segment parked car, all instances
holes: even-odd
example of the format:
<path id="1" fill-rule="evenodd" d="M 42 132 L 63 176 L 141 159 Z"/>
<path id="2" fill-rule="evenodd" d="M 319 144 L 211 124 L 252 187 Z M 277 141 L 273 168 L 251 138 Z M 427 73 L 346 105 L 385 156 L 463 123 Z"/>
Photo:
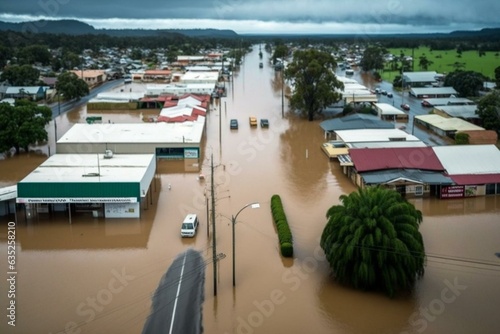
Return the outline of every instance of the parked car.
<path id="1" fill-rule="evenodd" d="M 407 104 L 401 104 L 401 108 L 404 110 L 408 111 L 410 110 L 410 106 Z"/>
<path id="2" fill-rule="evenodd" d="M 257 118 L 253 116 L 250 116 L 249 119 L 250 126 L 254 127 L 252 126 L 255 126 L 256 127 L 258 123 L 257 122 Z"/>
<path id="3" fill-rule="evenodd" d="M 387 92 L 387 97 L 392 98 L 393 97 L 393 93 L 391 92 Z"/>
<path id="4" fill-rule="evenodd" d="M 432 107 L 432 106 L 428 101 L 424 100 L 421 102 L 421 105 L 424 107 Z"/>
<path id="5" fill-rule="evenodd" d="M 267 128 L 269 127 L 269 123 L 268 119 L 261 119 L 260 122 L 261 127 L 263 128 Z"/>
<path id="6" fill-rule="evenodd" d="M 187 214 L 181 225 L 181 237 L 194 237 L 196 234 L 199 225 L 199 221 L 197 215 L 195 214 Z"/>
<path id="7" fill-rule="evenodd" d="M 238 129 L 238 120 L 236 119 L 231 119 L 230 122 L 230 129 Z"/>

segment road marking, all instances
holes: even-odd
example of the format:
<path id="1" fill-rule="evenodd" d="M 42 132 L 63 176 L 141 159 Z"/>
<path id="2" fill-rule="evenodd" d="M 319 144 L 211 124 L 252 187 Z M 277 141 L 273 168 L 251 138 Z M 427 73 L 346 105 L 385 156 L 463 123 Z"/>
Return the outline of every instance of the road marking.
<path id="1" fill-rule="evenodd" d="M 173 309 L 171 322 L 170 327 L 169 334 L 172 334 L 173 327 L 175 318 L 175 314 L 178 300 L 179 295 L 182 282 L 183 275 L 185 264 L 187 252 L 186 254 L 185 252 L 184 257 L 181 272 L 179 280 L 177 292 Z"/>

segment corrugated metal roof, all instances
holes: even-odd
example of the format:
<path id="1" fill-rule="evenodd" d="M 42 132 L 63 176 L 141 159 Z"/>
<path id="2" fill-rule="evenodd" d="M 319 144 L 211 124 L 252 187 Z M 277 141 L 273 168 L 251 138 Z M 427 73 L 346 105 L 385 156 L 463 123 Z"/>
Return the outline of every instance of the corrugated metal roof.
<path id="1" fill-rule="evenodd" d="M 391 105 L 386 103 L 374 103 L 375 107 L 379 110 L 382 115 L 395 115 L 406 114 L 406 113 L 399 109 L 398 109 Z"/>
<path id="2" fill-rule="evenodd" d="M 102 154 L 56 154 L 51 156 L 21 181 L 18 183 L 59 183 L 76 182 L 89 183 L 98 182 L 102 183 L 117 182 L 140 182 L 149 166 L 155 163 L 155 154 L 116 154 L 111 158 L 104 158 Z"/>
<path id="3" fill-rule="evenodd" d="M 0 189 L 0 202 L 12 199 L 15 199 L 17 196 L 17 185 L 12 185 L 14 186 L 9 186 L 1 188 Z"/>
<path id="4" fill-rule="evenodd" d="M 449 94 L 453 95 L 458 93 L 457 92 L 453 87 L 433 87 L 431 88 L 412 88 L 411 90 L 412 94 L 417 95 L 427 95 L 431 96 L 436 95 Z"/>
<path id="5" fill-rule="evenodd" d="M 427 147 L 427 146 L 424 142 L 420 141 L 384 141 L 382 142 L 365 142 L 347 143 L 348 147 L 353 148 L 384 148 L 413 147 Z"/>
<path id="6" fill-rule="evenodd" d="M 438 106 L 453 105 L 457 105 L 461 104 L 465 105 L 469 104 L 473 104 L 475 103 L 471 100 L 466 98 L 459 98 L 457 97 L 453 98 L 449 97 L 451 98 L 428 98 L 423 100 L 428 102 L 433 106 Z"/>
<path id="7" fill-rule="evenodd" d="M 440 106 L 436 108 L 440 110 L 453 117 L 470 118 L 480 118 L 478 114 L 476 114 L 477 106 L 475 105 L 447 105 L 445 106 Z"/>
<path id="8" fill-rule="evenodd" d="M 402 139 L 408 141 L 420 141 L 418 138 L 403 131 L 398 129 L 357 129 L 353 130 L 346 130 L 336 131 L 337 136 L 342 140 L 347 143 L 360 142 L 374 142 L 391 141 L 391 139 Z"/>
<path id="9" fill-rule="evenodd" d="M 453 184 L 452 179 L 438 172 L 416 170 L 414 169 L 407 169 L 405 170 L 389 170 L 360 173 L 366 184 L 386 184 L 401 180 L 405 180 L 417 183 L 435 185 L 449 185 Z"/>
<path id="10" fill-rule="evenodd" d="M 73 125 L 57 142 L 57 144 L 74 143 L 164 143 L 200 143 L 204 129 L 205 121 L 205 117 L 199 116 L 196 121 L 192 122 L 176 123 L 167 123 L 163 122 L 155 123 L 142 123 L 90 124 L 78 123 Z"/>
<path id="11" fill-rule="evenodd" d="M 414 117 L 421 121 L 429 124 L 436 128 L 440 129 L 444 131 L 456 131 L 479 130 L 484 130 L 484 128 L 471 123 L 459 118 L 449 118 L 443 117 L 439 115 L 433 114 L 426 115 L 419 115 Z"/>
<path id="12" fill-rule="evenodd" d="M 326 120 L 320 123 L 320 127 L 325 131 L 347 130 L 358 129 L 394 129 L 394 124 L 381 120 L 377 117 L 372 115 L 355 114 L 348 116 Z"/>
<path id="13" fill-rule="evenodd" d="M 456 184 L 461 185 L 476 185 L 485 184 L 500 183 L 500 173 L 495 174 L 477 174 L 455 175 L 451 175 L 450 177 Z"/>
<path id="14" fill-rule="evenodd" d="M 453 145 L 451 146 L 436 146 L 432 148 L 449 175 L 476 174 L 495 174 L 500 173 L 500 150 L 494 145 Z"/>
<path id="15" fill-rule="evenodd" d="M 403 76 L 405 80 L 405 82 L 409 83 L 414 82 L 435 82 L 436 78 L 437 72 L 433 71 L 423 71 L 421 72 L 403 72 Z"/>
<path id="16" fill-rule="evenodd" d="M 354 149 L 350 149 L 349 153 L 356 169 L 359 172 L 390 169 L 407 169 L 409 168 L 425 170 L 444 171 L 444 167 L 440 162 L 431 147 L 414 147 L 412 148 L 371 148 L 367 149 L 363 148 Z"/>

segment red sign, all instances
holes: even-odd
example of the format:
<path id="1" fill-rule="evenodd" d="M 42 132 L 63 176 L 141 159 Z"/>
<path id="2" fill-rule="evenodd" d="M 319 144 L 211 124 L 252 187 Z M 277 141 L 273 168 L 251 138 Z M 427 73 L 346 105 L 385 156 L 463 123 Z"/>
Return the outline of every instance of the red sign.
<path id="1" fill-rule="evenodd" d="M 449 198 L 463 198 L 465 193 L 465 187 L 462 185 L 455 185 L 453 186 L 442 186 L 441 189 L 441 194 L 440 198 L 444 199 Z"/>

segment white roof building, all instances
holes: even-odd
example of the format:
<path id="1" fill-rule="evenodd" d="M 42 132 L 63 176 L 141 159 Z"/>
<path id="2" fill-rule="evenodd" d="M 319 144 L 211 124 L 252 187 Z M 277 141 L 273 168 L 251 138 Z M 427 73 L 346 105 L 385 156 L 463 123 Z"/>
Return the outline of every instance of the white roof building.
<path id="1" fill-rule="evenodd" d="M 434 146 L 433 149 L 443 166 L 450 175 L 470 174 L 495 174 L 500 173 L 500 150 L 494 145 L 452 145 L 448 146 Z"/>
<path id="2" fill-rule="evenodd" d="M 193 122 L 175 123 L 166 123 L 162 122 L 156 123 L 137 123 L 95 124 L 75 123 L 57 142 L 57 144 L 66 143 L 166 143 L 179 143 L 188 142 L 199 143 L 201 140 L 205 123 L 205 117 L 199 117 L 197 121 Z"/>
<path id="3" fill-rule="evenodd" d="M 404 141 L 413 141 L 420 142 L 420 139 L 413 135 L 408 134 L 404 131 L 397 129 L 357 129 L 355 130 L 342 130 L 336 131 L 337 139 L 341 140 L 347 144 L 351 143 L 362 142 L 381 142 Z"/>
<path id="4" fill-rule="evenodd" d="M 218 82 L 219 78 L 219 72 L 217 71 L 208 71 L 204 72 L 200 71 L 189 71 L 182 75 L 181 78 L 181 82 L 185 84 L 214 84 L 214 85 Z"/>
<path id="5" fill-rule="evenodd" d="M 182 84 L 150 84 L 146 86 L 146 91 L 145 95 L 150 96 L 158 96 L 164 94 L 170 94 L 180 96 L 187 94 L 199 94 L 210 95 L 213 91 L 215 87 L 215 83 L 198 83 Z"/>
<path id="6" fill-rule="evenodd" d="M 399 109 L 398 109 L 391 105 L 386 103 L 374 103 L 374 105 L 379 115 L 383 118 L 388 118 L 386 117 L 391 116 L 402 117 L 407 118 L 408 116 L 405 112 Z"/>
<path id="7" fill-rule="evenodd" d="M 419 123 L 423 124 L 427 124 L 436 129 L 439 134 L 444 135 L 448 134 L 450 132 L 463 131 L 480 130 L 484 130 L 484 128 L 471 123 L 459 118 L 451 118 L 443 117 L 439 115 L 435 114 L 430 114 L 426 115 L 421 115 L 415 116 L 415 120 Z"/>

